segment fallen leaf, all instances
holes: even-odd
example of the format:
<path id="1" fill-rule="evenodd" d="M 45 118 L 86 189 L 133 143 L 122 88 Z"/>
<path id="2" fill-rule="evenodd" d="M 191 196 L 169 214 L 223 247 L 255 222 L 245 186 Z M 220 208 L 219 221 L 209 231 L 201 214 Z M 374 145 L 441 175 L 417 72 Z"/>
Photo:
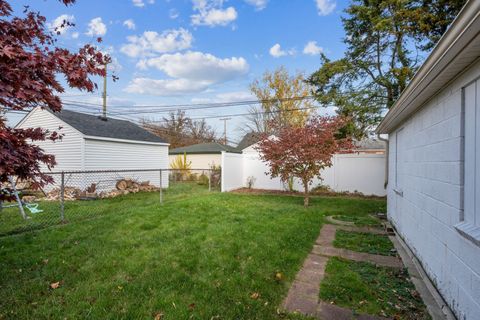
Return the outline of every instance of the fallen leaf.
<path id="1" fill-rule="evenodd" d="M 195 303 L 192 303 L 188 305 L 189 310 L 192 311 L 193 311 L 195 307 Z"/>
<path id="2" fill-rule="evenodd" d="M 46 265 L 47 263 L 48 265 L 49 260 L 48 259 L 44 259 L 43 258 L 42 263 Z"/>
<path id="3" fill-rule="evenodd" d="M 157 312 L 156 314 L 155 312 L 154 319 L 155 320 L 161 320 L 163 318 L 164 314 L 161 312 Z"/>
<path id="4" fill-rule="evenodd" d="M 257 292 L 255 292 L 251 294 L 250 297 L 252 299 L 257 300 L 260 296 L 261 295 Z"/>
<path id="5" fill-rule="evenodd" d="M 282 281 L 283 279 L 283 274 L 281 272 L 277 272 L 275 275 L 275 279 L 278 281 Z"/>
<path id="6" fill-rule="evenodd" d="M 60 282 L 55 282 L 50 284 L 50 288 L 55 289 L 59 288 L 60 284 Z"/>

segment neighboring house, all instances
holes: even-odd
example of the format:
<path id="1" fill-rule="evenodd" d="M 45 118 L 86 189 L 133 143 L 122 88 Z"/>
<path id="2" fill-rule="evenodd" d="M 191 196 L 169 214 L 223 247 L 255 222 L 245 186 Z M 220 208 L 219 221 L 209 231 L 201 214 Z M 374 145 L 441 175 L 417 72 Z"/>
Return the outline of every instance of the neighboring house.
<path id="1" fill-rule="evenodd" d="M 334 191 L 341 192 L 345 191 L 352 192 L 360 192 L 366 195 L 373 195 L 382 196 L 386 195 L 384 186 L 385 176 L 385 155 L 381 148 L 380 144 L 369 143 L 365 143 L 369 148 L 364 148 L 365 152 L 360 149 L 355 153 L 334 155 L 332 167 L 328 168 L 321 172 L 322 181 L 315 179 L 311 182 L 311 187 L 323 186 L 327 186 Z M 231 154 L 225 153 L 222 166 L 224 179 L 222 187 L 225 192 L 237 188 L 247 186 L 247 181 L 250 177 L 254 178 L 253 188 L 275 190 L 284 190 L 288 187 L 278 178 L 271 178 L 268 173 L 269 169 L 268 164 L 261 160 L 260 153 L 257 149 L 257 144 L 260 138 L 258 134 L 251 133 L 244 136 L 237 149 L 242 151 L 242 155 Z M 298 180 L 294 182 L 294 190 L 303 190 L 303 187 Z"/>
<path id="2" fill-rule="evenodd" d="M 168 145 L 165 141 L 133 123 L 128 121 L 110 118 L 104 119 L 97 116 L 66 110 L 56 113 L 37 107 L 30 112 L 17 124 L 17 128 L 39 127 L 63 134 L 63 139 L 56 141 L 38 141 L 34 143 L 44 149 L 46 153 L 55 155 L 57 164 L 52 171 L 107 170 L 150 169 L 168 169 Z M 159 180 L 159 172 L 151 173 L 153 183 Z M 168 179 L 164 179 L 164 183 L 168 183 Z"/>
<path id="3" fill-rule="evenodd" d="M 398 233 L 416 256 L 446 302 L 458 319 L 480 320 L 480 24 L 480 0 L 468 2 L 416 74 L 379 126 L 376 132 L 389 135 L 388 216 Z"/>
<path id="4" fill-rule="evenodd" d="M 355 148 L 354 152 L 358 154 L 362 153 L 365 154 L 385 154 L 386 150 L 386 143 L 383 141 L 375 139 L 370 138 L 354 142 L 354 148 Z"/>
<path id="5" fill-rule="evenodd" d="M 224 152 L 239 153 L 235 147 L 233 147 L 214 142 L 210 143 L 204 143 L 198 144 L 172 149 L 169 152 L 170 166 L 176 157 L 180 156 L 187 155 L 187 161 L 191 162 L 191 169 L 208 169 L 213 165 L 217 166 L 221 165 L 221 153 Z"/>

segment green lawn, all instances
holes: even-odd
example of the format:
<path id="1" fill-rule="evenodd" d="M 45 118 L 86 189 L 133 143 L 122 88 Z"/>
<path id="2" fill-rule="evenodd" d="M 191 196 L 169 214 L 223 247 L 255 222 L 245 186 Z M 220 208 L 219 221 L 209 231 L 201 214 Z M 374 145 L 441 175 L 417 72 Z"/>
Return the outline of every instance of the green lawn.
<path id="1" fill-rule="evenodd" d="M 64 206 L 64 221 L 70 223 L 97 217 L 112 213 L 115 214 L 122 214 L 136 211 L 138 207 L 156 205 L 160 202 L 160 192 L 150 192 L 152 193 L 134 194 L 130 194 L 114 198 L 93 200 L 65 201 Z M 31 214 L 26 208 L 25 211 L 28 216 L 27 220 L 23 219 L 17 207 L 0 210 L 0 235 L 14 234 L 28 230 L 38 229 L 54 225 L 62 224 L 60 212 L 60 201 L 38 201 L 39 207 L 44 212 L 36 214 Z M 195 182 L 179 182 L 177 183 L 172 183 L 170 188 L 163 190 L 163 201 L 167 203 L 188 198 L 193 194 L 198 195 L 209 194 L 208 186 L 199 185 Z"/>
<path id="2" fill-rule="evenodd" d="M 397 252 L 393 251 L 394 247 L 392 243 L 386 235 L 380 235 L 368 233 L 352 232 L 341 230 L 337 230 L 335 238 L 333 245 L 338 248 L 343 248 L 359 252 L 363 252 L 373 254 L 386 255 L 395 256 Z"/>
<path id="3" fill-rule="evenodd" d="M 162 206 L 158 204 L 158 193 L 142 193 L 108 200 L 71 203 L 69 209 L 97 213 L 94 219 L 71 221 L 66 225 L 0 238 L 0 319 L 152 319 L 158 314 L 163 314 L 162 319 L 277 319 L 286 317 L 277 313 L 277 309 L 288 290 L 290 284 L 317 237 L 325 215 L 352 212 L 362 215 L 384 209 L 385 201 L 341 198 L 312 198 L 312 206 L 307 209 L 302 208 L 303 199 L 299 197 L 277 196 L 263 196 L 211 193 L 193 194 L 178 192 L 177 198 L 172 197 Z M 60 282 L 59 289 L 50 289 L 50 283 Z M 279 282 L 274 275 L 279 271 L 284 278 Z M 256 300 L 251 297 L 254 292 L 260 294 Z"/>
<path id="4" fill-rule="evenodd" d="M 425 306 L 410 281 L 406 270 L 399 270 L 394 268 L 378 267 L 370 263 L 349 261 L 338 258 L 332 258 L 327 262 L 326 272 L 326 276 L 321 284 L 320 293 L 320 298 L 325 301 L 333 303 L 340 306 L 350 308 L 359 313 L 365 313 L 387 317 L 395 319 L 412 320 L 426 320 L 430 318 Z"/>

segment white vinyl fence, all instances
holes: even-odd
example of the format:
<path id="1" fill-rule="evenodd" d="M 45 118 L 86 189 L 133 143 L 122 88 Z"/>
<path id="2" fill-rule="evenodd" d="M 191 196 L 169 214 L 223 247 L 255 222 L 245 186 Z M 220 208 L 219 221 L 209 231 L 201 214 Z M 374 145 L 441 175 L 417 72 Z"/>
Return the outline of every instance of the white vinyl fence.
<path id="1" fill-rule="evenodd" d="M 359 192 L 365 195 L 369 195 L 386 196 L 386 190 L 384 189 L 385 175 L 385 155 L 377 154 L 336 154 L 333 159 L 333 166 L 320 173 L 323 180 L 315 179 L 311 182 L 310 189 L 319 185 L 327 186 L 334 191 L 339 192 Z M 222 191 L 229 191 L 247 186 L 247 180 L 251 177 L 254 179 L 253 188 L 259 189 L 276 190 L 287 190 L 286 186 L 281 182 L 279 178 L 272 178 L 267 174 L 269 166 L 260 159 L 258 152 L 245 152 L 242 154 L 222 153 Z M 298 191 L 303 191 L 303 187 L 299 181 L 294 181 L 294 189 Z"/>

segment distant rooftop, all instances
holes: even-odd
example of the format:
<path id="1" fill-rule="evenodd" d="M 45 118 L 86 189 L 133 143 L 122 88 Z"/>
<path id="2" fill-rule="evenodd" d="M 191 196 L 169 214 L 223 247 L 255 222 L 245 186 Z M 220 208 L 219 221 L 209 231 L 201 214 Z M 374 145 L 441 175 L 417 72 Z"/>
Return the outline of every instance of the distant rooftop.
<path id="1" fill-rule="evenodd" d="M 116 119 L 107 117 L 107 121 L 98 116 L 81 113 L 64 109 L 60 112 L 52 112 L 55 116 L 76 129 L 85 135 L 126 140 L 151 142 L 162 143 L 166 143 L 166 141 L 141 127 L 129 121 Z"/>
<path id="2" fill-rule="evenodd" d="M 256 143 L 261 140 L 261 134 L 259 133 L 254 132 L 250 132 L 244 135 L 244 136 L 237 146 L 237 149 L 240 151 Z"/>
<path id="3" fill-rule="evenodd" d="M 169 151 L 169 154 L 173 155 L 178 154 L 185 154 L 183 153 L 192 154 L 220 154 L 222 151 L 236 153 L 241 153 L 237 148 L 227 145 L 220 144 L 220 143 L 213 142 L 211 143 L 204 143 L 198 144 L 182 147 L 176 148 Z"/>
<path id="4" fill-rule="evenodd" d="M 364 140 L 354 142 L 355 147 L 360 150 L 381 150 L 386 149 L 386 145 L 384 141 L 379 140 L 375 139 L 362 139 Z"/>

